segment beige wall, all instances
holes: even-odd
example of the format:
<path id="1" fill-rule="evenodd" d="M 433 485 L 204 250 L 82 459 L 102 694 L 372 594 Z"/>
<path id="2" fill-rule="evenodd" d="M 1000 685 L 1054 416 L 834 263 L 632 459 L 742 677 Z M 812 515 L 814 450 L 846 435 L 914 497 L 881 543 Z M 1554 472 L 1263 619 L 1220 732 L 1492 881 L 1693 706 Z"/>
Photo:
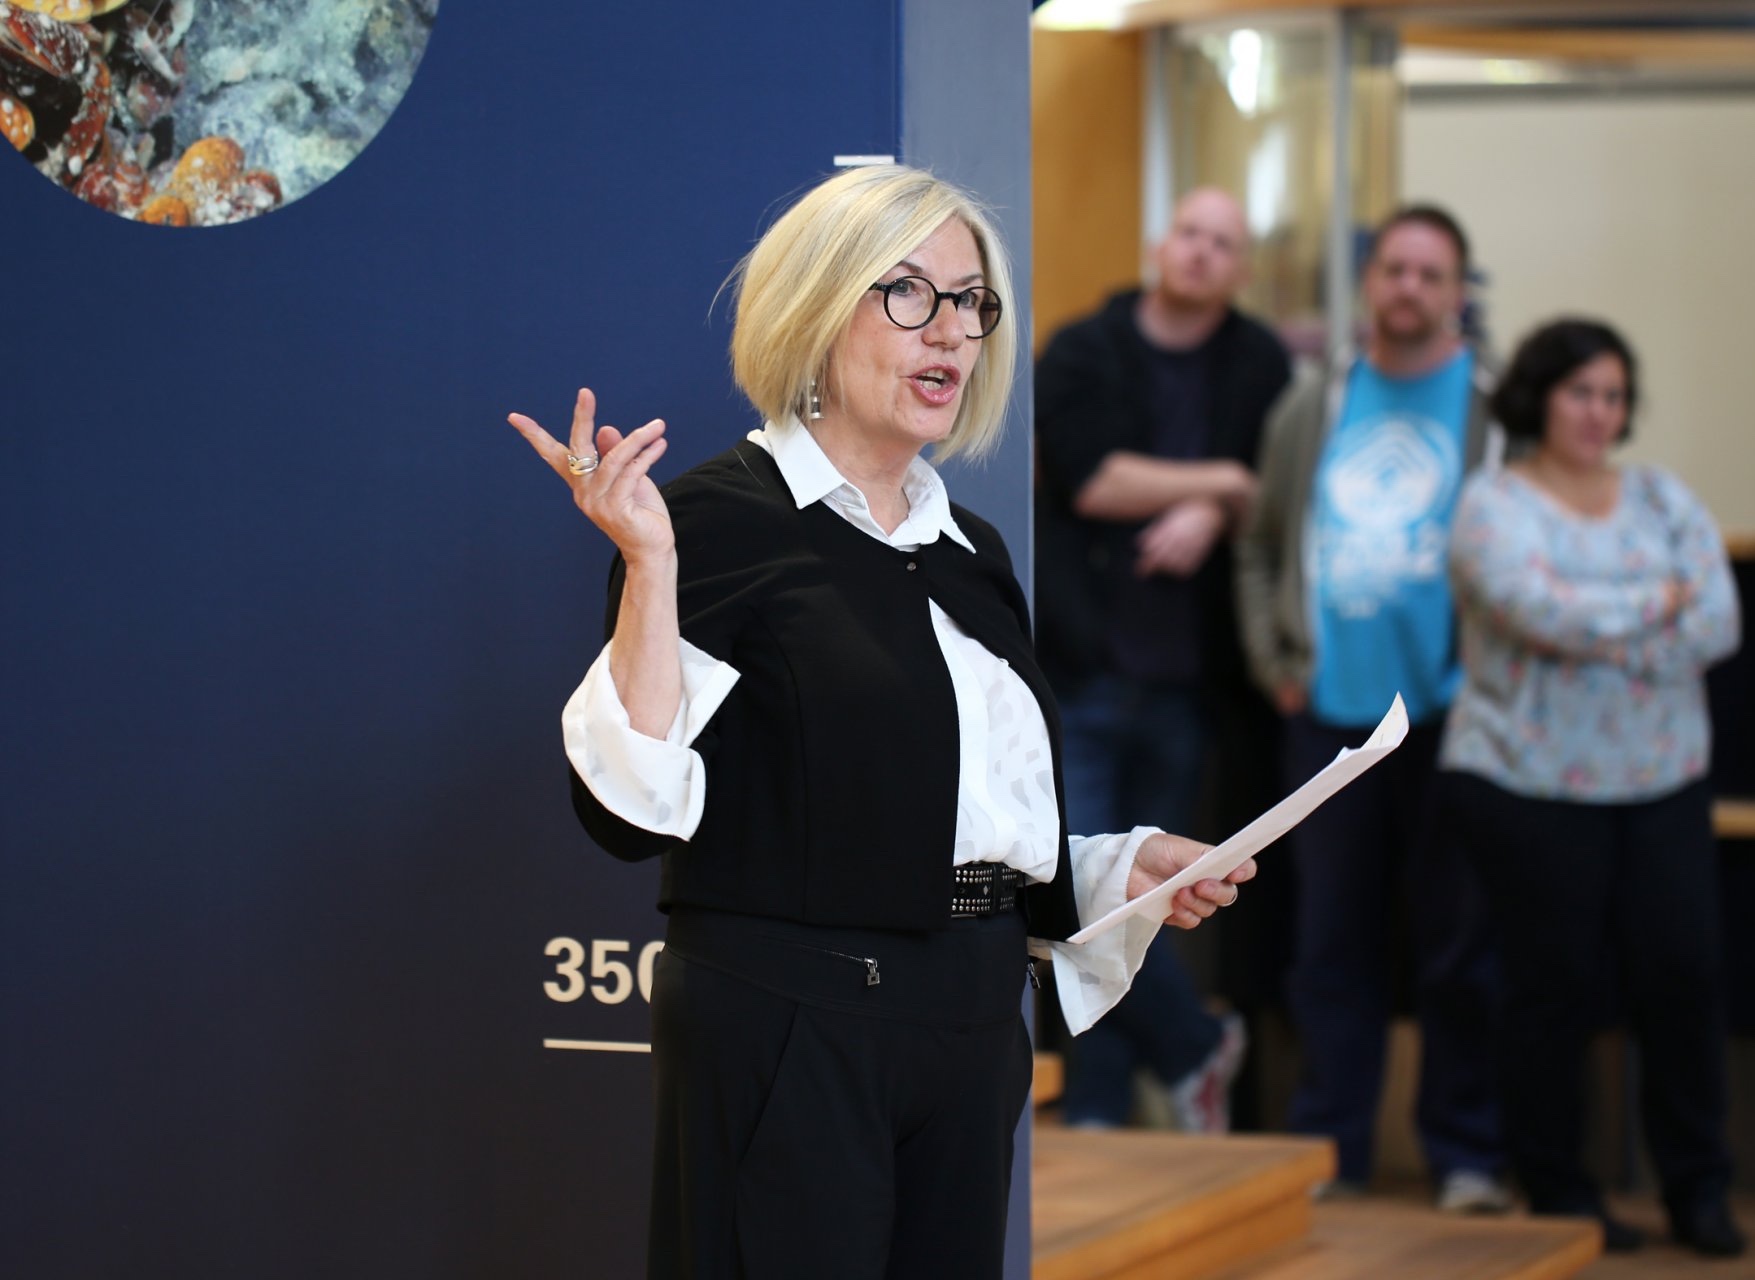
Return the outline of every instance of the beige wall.
<path id="1" fill-rule="evenodd" d="M 1034 259 L 1034 345 L 1038 351 L 1062 325 L 1094 309 L 1108 293 L 1139 283 L 1141 255 L 1142 157 L 1142 57 L 1137 33 L 1036 30 L 1032 34 L 1032 135 Z"/>
<path id="2" fill-rule="evenodd" d="M 1755 231 L 1755 97 L 1680 96 L 1409 103 L 1403 118 L 1403 192 L 1408 199 L 1434 199 L 1453 208 L 1471 234 L 1479 261 L 1491 274 L 1487 319 L 1502 354 L 1533 325 L 1563 312 L 1595 314 L 1621 327 L 1641 357 L 1645 405 L 1627 455 L 1669 467 L 1702 496 L 1728 534 L 1755 532 Z"/>

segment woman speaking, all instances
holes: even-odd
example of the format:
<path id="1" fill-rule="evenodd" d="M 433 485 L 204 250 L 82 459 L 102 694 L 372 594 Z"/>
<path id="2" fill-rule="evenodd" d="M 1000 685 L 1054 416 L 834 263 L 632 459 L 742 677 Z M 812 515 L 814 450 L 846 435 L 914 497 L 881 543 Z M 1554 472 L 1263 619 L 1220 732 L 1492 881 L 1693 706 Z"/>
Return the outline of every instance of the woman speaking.
<path id="1" fill-rule="evenodd" d="M 781 216 L 739 267 L 732 352 L 735 380 L 766 422 L 733 447 L 658 489 L 648 473 L 667 447 L 662 420 L 625 432 L 595 424 L 595 397 L 581 390 L 565 446 L 523 414 L 510 418 L 618 549 L 609 584 L 609 640 L 562 715 L 577 812 L 593 840 L 620 859 L 662 856 L 666 940 L 652 991 L 657 1127 L 649 1259 L 651 1277 L 999 1277 L 1014 1131 L 1029 1089 L 1031 1053 L 1021 1013 L 1029 937 L 1051 953 L 1070 1026 L 1082 1030 L 1124 993 L 1158 922 L 1135 920 L 1081 948 L 1057 940 L 1185 867 L 1205 846 L 1154 830 L 1070 839 L 1064 831 L 1056 712 L 1031 650 L 1026 602 L 996 530 L 950 500 L 921 451 L 978 457 L 997 443 L 1017 354 L 1005 253 L 987 215 L 968 194 L 919 170 L 882 165 L 843 172 L 811 190 Z M 1166 922 L 1188 928 L 1235 899 L 1254 863 L 1177 892 Z"/>

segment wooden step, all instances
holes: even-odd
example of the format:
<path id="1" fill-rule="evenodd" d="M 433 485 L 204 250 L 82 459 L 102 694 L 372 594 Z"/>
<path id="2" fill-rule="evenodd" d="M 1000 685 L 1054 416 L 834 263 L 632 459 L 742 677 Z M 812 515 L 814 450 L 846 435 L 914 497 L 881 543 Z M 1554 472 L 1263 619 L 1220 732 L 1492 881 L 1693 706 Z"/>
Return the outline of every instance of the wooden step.
<path id="1" fill-rule="evenodd" d="M 1316 1206 L 1314 1225 L 1306 1238 L 1282 1247 L 1270 1257 L 1215 1272 L 1211 1280 L 1381 1280 L 1401 1276 L 1421 1280 L 1560 1280 L 1577 1274 L 1601 1255 L 1599 1228 L 1587 1220 L 1512 1218 L 1461 1218 L 1438 1213 L 1428 1203 L 1375 1198 Z"/>
<path id="2" fill-rule="evenodd" d="M 1755 840 L 1755 799 L 1739 797 L 1720 797 L 1714 801 L 1712 810 L 1715 836 L 1724 840 Z"/>
<path id="3" fill-rule="evenodd" d="M 1035 1052 L 1033 1063 L 1032 1099 L 1035 1106 L 1040 1107 L 1049 1105 L 1059 1100 L 1064 1090 L 1064 1065 L 1062 1056 L 1056 1053 Z"/>
<path id="4" fill-rule="evenodd" d="M 1034 1133 L 1033 1280 L 1440 1280 L 1557 1280 L 1576 1275 L 1601 1254 L 1600 1233 L 1589 1221 L 1522 1218 L 1461 1218 L 1439 1214 L 1422 1198 L 1378 1197 L 1312 1205 L 1310 1191 L 1334 1172 L 1332 1147 L 1314 1139 L 1255 1135 L 1207 1137 L 1138 1130 L 1081 1130 L 1038 1123 Z"/>
<path id="5" fill-rule="evenodd" d="M 1334 1175 L 1333 1147 L 1325 1140 L 1249 1135 L 1211 1137 L 1149 1131 L 1072 1129 L 1038 1124 L 1034 1136 L 1032 1280 L 1198 1280 L 1250 1260 L 1259 1260 L 1306 1237 L 1312 1226 L 1311 1188 Z"/>

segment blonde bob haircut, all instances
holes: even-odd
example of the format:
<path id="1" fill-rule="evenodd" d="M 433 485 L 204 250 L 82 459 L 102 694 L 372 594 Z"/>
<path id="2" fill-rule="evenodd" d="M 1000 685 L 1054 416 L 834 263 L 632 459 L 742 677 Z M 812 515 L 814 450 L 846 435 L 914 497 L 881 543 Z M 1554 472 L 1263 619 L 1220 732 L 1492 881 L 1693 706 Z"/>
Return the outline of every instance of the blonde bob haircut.
<path id="1" fill-rule="evenodd" d="M 1006 307 L 1013 305 L 1008 258 L 990 215 L 972 195 L 924 171 L 896 164 L 854 168 L 833 176 L 806 193 L 779 218 L 732 273 L 736 305 L 731 351 L 734 380 L 767 420 L 806 419 L 812 381 L 829 386 L 831 352 L 873 284 L 931 236 L 949 218 L 959 218 L 974 234 L 987 286 L 997 291 Z M 1008 310 L 996 331 L 981 340 L 983 348 L 966 383 L 953 427 L 934 450 L 935 462 L 959 455 L 983 457 L 997 445 L 1009 397 L 1018 347 L 1015 314 Z"/>

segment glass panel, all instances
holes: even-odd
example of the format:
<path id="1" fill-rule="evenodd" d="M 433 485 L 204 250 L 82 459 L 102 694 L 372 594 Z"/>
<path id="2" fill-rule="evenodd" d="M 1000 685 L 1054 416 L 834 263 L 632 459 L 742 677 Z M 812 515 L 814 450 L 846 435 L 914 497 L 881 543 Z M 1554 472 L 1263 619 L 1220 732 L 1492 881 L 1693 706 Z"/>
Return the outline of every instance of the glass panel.
<path id="1" fill-rule="evenodd" d="M 1339 19 L 1329 14 L 1317 19 L 1257 26 L 1179 28 L 1166 44 L 1168 64 L 1164 70 L 1175 195 L 1213 184 L 1241 198 L 1256 242 L 1254 277 L 1241 299 L 1243 307 L 1276 323 L 1295 350 L 1317 354 L 1328 344 L 1326 278 L 1334 187 L 1334 41 L 1343 27 Z M 1367 228 L 1393 207 L 1398 183 L 1398 93 L 1393 30 L 1347 23 L 1350 55 L 1350 219 L 1355 228 Z"/>

